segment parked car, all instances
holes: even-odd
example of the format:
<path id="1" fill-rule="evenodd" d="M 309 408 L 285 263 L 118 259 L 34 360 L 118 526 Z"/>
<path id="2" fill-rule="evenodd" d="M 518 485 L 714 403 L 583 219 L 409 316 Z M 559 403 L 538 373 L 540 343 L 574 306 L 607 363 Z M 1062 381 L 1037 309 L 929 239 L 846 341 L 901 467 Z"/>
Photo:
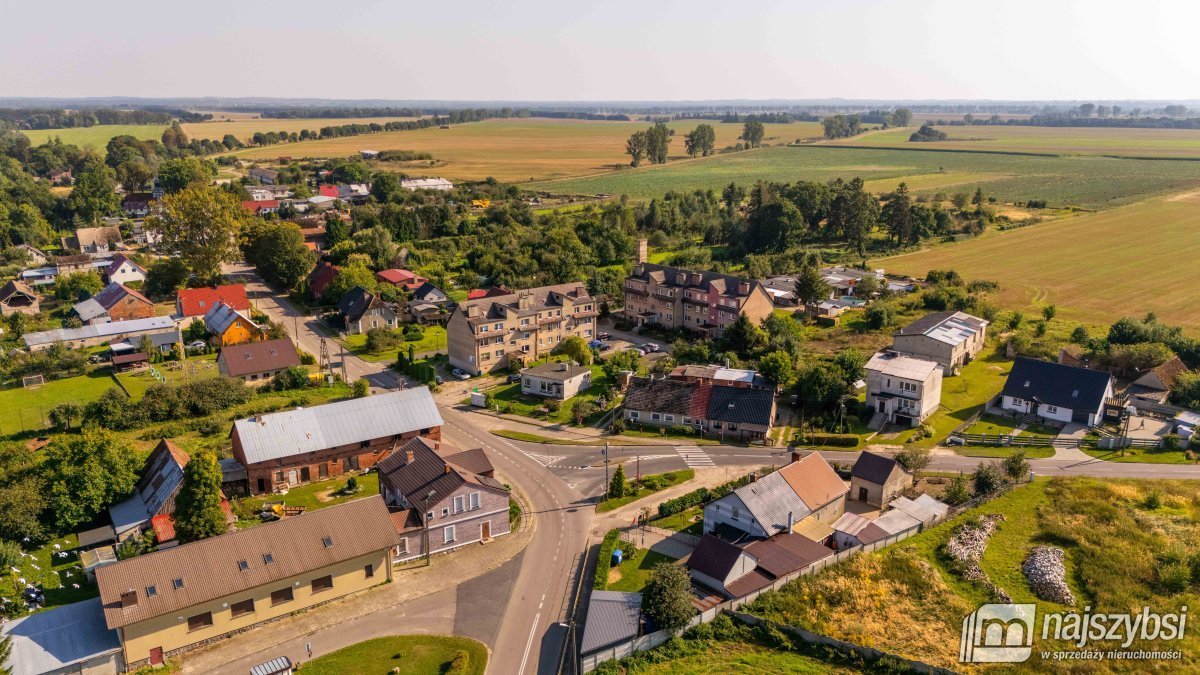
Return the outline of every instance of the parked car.
<path id="1" fill-rule="evenodd" d="M 601 332 L 596 336 L 600 340 L 610 340 L 612 337 L 611 333 L 607 332 Z"/>
<path id="2" fill-rule="evenodd" d="M 451 371 L 453 376 L 460 380 L 465 380 L 470 379 L 471 375 L 459 368 L 455 368 Z"/>
<path id="3" fill-rule="evenodd" d="M 604 351 L 608 350 L 612 348 L 611 344 L 607 342 L 600 342 L 600 346 L 598 348 L 600 351 Z"/>
<path id="4" fill-rule="evenodd" d="M 520 381 L 521 377 L 520 373 L 513 373 L 507 376 L 507 382 L 512 383 Z"/>
<path id="5" fill-rule="evenodd" d="M 641 344 L 640 349 L 647 353 L 652 353 L 660 351 L 659 345 L 652 343 L 646 343 L 642 345 Z"/>
<path id="6" fill-rule="evenodd" d="M 602 341 L 597 339 L 598 340 L 593 340 L 588 343 L 589 348 L 596 349 L 600 349 L 604 344 Z"/>
<path id="7" fill-rule="evenodd" d="M 186 345 L 186 349 L 204 349 L 208 347 L 207 343 L 201 340 L 196 340 Z"/>
<path id="8" fill-rule="evenodd" d="M 435 383 L 438 385 L 442 385 L 444 382 L 443 378 L 439 375 L 435 375 Z"/>

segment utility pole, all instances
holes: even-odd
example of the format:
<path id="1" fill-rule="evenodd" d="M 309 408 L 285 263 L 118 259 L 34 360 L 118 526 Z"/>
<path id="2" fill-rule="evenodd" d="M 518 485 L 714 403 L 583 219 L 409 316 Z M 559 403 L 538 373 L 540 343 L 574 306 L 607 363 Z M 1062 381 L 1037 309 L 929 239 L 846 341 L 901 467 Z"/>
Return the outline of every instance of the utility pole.
<path id="1" fill-rule="evenodd" d="M 640 486 L 640 451 L 637 451 L 636 466 L 636 481 Z"/>
<path id="2" fill-rule="evenodd" d="M 341 364 L 342 374 L 342 378 L 344 382 L 348 383 L 347 371 L 345 357 L 345 351 L 344 346 L 339 343 Z"/>
<path id="3" fill-rule="evenodd" d="M 610 483 L 609 476 L 609 444 L 606 440 L 603 452 L 605 468 L 605 477 L 604 490 L 605 500 L 607 500 L 609 495 L 609 487 Z"/>

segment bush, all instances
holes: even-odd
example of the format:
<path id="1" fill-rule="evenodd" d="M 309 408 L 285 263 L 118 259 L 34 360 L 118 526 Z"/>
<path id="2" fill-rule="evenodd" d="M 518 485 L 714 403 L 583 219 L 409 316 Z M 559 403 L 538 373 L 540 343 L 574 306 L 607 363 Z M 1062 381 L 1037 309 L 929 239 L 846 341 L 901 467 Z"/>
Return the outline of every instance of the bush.
<path id="1" fill-rule="evenodd" d="M 306 365 L 316 365 L 317 361 L 316 357 L 312 354 L 308 352 L 302 350 L 298 350 L 298 353 L 301 364 Z"/>
<path id="2" fill-rule="evenodd" d="M 371 353 L 379 353 L 398 346 L 401 341 L 401 337 L 392 330 L 387 328 L 372 328 L 366 332 L 366 341 L 365 346 L 367 351 Z"/>
<path id="3" fill-rule="evenodd" d="M 352 394 L 353 398 L 362 398 L 368 396 L 370 392 L 370 382 L 364 378 L 362 378 L 355 381 L 353 385 Z"/>
<path id="4" fill-rule="evenodd" d="M 942 500 L 951 505 L 957 505 L 965 503 L 971 499 L 971 492 L 966 479 L 962 474 L 953 477 L 943 493 Z"/>
<path id="5" fill-rule="evenodd" d="M 470 660 L 469 653 L 464 650 L 457 650 L 454 657 L 450 663 L 446 671 L 447 675 L 464 675 L 470 672 Z"/>
<path id="6" fill-rule="evenodd" d="M 991 463 L 981 464 L 972 475 L 973 486 L 975 494 L 981 496 L 989 496 L 998 493 L 1004 485 L 1004 479 L 998 464 L 994 462 Z"/>
<path id="7" fill-rule="evenodd" d="M 1185 562 L 1179 561 L 1160 563 L 1157 570 L 1158 581 L 1163 590 L 1173 594 L 1187 591 L 1191 583 L 1192 573 L 1190 568 Z"/>
<path id="8" fill-rule="evenodd" d="M 681 435 L 686 436 L 691 435 L 695 432 L 695 428 L 689 425 L 676 424 L 668 427 L 667 432 L 676 435 Z"/>
<path id="9" fill-rule="evenodd" d="M 422 329 L 414 324 L 409 324 L 404 327 L 403 332 L 403 337 L 404 341 L 412 342 L 421 341 L 424 337 L 424 333 Z"/>
<path id="10" fill-rule="evenodd" d="M 1171 433 L 1163 436 L 1161 440 L 1162 448 L 1166 450 L 1172 451 L 1180 449 L 1182 446 L 1182 439 L 1180 435 L 1176 433 Z"/>
<path id="11" fill-rule="evenodd" d="M 276 375 L 272 380 L 270 384 L 271 389 L 275 391 L 281 391 L 304 388 L 309 384 L 308 371 L 302 367 L 294 366 L 283 370 Z"/>
<path id="12" fill-rule="evenodd" d="M 803 443 L 818 446 L 855 447 L 859 446 L 860 438 L 852 434 L 801 434 L 800 439 Z"/>
<path id="13" fill-rule="evenodd" d="M 611 424 L 611 428 L 612 432 L 617 434 L 622 433 L 626 430 L 626 423 L 623 417 L 615 416 Z"/>
<path id="14" fill-rule="evenodd" d="M 711 497 L 711 493 L 709 489 L 703 487 L 673 499 L 668 500 L 659 504 L 658 509 L 658 517 L 664 517 L 669 516 L 683 511 L 694 506 L 706 503 Z"/>
<path id="15" fill-rule="evenodd" d="M 1148 510 L 1157 510 L 1162 506 L 1161 495 L 1156 491 L 1155 491 L 1148 494 L 1143 500 L 1142 505 Z"/>
<path id="16" fill-rule="evenodd" d="M 609 573 L 611 569 L 611 562 L 612 554 L 617 545 L 620 535 L 620 531 L 615 528 L 607 532 L 601 543 L 593 581 L 593 589 L 598 590 L 605 590 L 607 586 Z"/>

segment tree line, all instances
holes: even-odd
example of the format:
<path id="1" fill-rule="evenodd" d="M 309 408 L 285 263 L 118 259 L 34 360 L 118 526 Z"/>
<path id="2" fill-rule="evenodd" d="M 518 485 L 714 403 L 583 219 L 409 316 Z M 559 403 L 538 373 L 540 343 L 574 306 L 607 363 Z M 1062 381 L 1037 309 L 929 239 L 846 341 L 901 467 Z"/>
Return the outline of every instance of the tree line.
<path id="1" fill-rule="evenodd" d="M 0 128 L 33 130 L 88 127 L 99 125 L 142 125 L 169 124 L 177 119 L 186 122 L 199 122 L 212 118 L 211 114 L 203 114 L 180 110 L 150 109 L 119 110 L 102 108 L 73 110 L 28 108 L 0 108 Z"/>

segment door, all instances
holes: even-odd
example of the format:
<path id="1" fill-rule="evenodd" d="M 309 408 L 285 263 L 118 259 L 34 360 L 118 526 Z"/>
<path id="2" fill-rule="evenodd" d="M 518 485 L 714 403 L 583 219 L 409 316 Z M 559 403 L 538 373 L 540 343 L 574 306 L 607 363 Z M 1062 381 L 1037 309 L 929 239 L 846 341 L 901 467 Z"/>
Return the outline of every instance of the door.
<path id="1" fill-rule="evenodd" d="M 300 478 L 302 482 L 309 482 L 311 479 L 310 468 L 306 466 L 300 469 Z"/>
<path id="2" fill-rule="evenodd" d="M 287 483 L 290 485 L 297 485 L 297 471 L 294 469 L 287 471 Z"/>
<path id="3" fill-rule="evenodd" d="M 868 489 L 864 487 L 859 487 L 858 500 L 865 502 L 868 500 Z"/>
<path id="4" fill-rule="evenodd" d="M 886 405 L 886 401 L 880 400 L 878 403 L 878 412 L 883 413 L 887 413 Z"/>
<path id="5" fill-rule="evenodd" d="M 162 647 L 155 647 L 150 650 L 150 655 L 149 657 L 150 665 L 155 666 L 162 665 L 164 662 L 164 653 Z"/>
<path id="6" fill-rule="evenodd" d="M 490 521 L 484 521 L 481 525 L 481 540 L 487 540 L 491 538 L 490 525 Z"/>
<path id="7" fill-rule="evenodd" d="M 328 463 L 322 463 L 318 465 L 318 475 L 319 479 L 324 479 L 328 478 Z"/>

